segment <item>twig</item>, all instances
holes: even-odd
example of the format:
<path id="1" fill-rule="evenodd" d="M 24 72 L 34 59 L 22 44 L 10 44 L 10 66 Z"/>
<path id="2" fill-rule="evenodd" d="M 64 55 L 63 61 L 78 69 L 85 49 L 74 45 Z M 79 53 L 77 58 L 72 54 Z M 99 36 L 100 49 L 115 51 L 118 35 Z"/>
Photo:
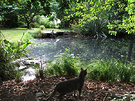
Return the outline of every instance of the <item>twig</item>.
<path id="1" fill-rule="evenodd" d="M 108 94 L 108 92 L 107 92 L 105 97 L 104 97 L 103 101 L 105 101 L 106 98 Z"/>

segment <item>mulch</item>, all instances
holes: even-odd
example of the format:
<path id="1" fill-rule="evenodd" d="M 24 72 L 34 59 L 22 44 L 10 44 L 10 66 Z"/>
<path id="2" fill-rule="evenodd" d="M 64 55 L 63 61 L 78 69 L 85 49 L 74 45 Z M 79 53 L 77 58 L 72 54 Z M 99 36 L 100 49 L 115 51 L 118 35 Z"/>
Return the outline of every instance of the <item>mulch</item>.
<path id="1" fill-rule="evenodd" d="M 52 93 L 56 85 L 57 84 L 62 81 L 69 79 L 68 77 L 59 77 L 56 76 L 52 77 L 47 77 L 43 79 L 36 79 L 25 82 L 20 82 L 18 83 L 14 81 L 16 80 L 4 81 L 0 86 L 0 101 L 45 101 Z M 94 81 L 90 79 L 86 79 L 82 90 L 82 96 L 80 100 L 77 96 L 73 96 L 73 93 L 66 94 L 63 98 L 63 100 L 61 101 L 110 101 L 110 100 L 115 98 L 118 94 L 122 95 L 127 94 L 135 94 L 135 84 L 131 82 L 126 83 L 122 83 L 118 82 L 116 83 L 108 82 Z M 53 97 L 52 101 L 59 101 L 58 96 L 58 94 Z M 77 91 L 76 93 L 78 93 Z"/>

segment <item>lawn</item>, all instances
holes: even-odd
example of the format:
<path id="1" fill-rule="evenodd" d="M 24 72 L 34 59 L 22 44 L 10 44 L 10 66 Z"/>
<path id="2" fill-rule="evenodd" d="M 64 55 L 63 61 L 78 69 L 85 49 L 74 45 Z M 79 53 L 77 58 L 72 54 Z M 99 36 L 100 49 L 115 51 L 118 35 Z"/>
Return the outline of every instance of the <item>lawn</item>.
<path id="1" fill-rule="evenodd" d="M 3 34 L 5 38 L 6 39 L 10 41 L 15 42 L 21 39 L 23 35 L 23 33 L 25 33 L 29 30 L 33 30 L 33 29 L 21 28 L 14 28 L 10 29 L 4 28 L 0 28 L 0 30 Z M 57 29 L 47 28 L 43 29 L 46 30 L 51 30 L 64 31 L 68 31 L 65 29 Z M 35 29 L 34 30 L 39 29 L 37 28 L 33 28 Z"/>
<path id="2" fill-rule="evenodd" d="M 3 34 L 5 38 L 6 39 L 10 41 L 15 42 L 19 40 L 20 40 L 23 35 L 23 33 L 27 32 L 28 29 L 24 28 L 15 28 L 9 29 L 4 28 L 0 29 L 0 30 Z"/>

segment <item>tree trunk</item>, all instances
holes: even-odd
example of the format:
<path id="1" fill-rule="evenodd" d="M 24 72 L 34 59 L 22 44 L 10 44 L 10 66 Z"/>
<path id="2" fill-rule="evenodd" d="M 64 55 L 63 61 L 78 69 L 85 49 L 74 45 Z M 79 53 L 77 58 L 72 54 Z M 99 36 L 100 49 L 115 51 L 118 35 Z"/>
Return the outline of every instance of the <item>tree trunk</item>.
<path id="1" fill-rule="evenodd" d="M 127 60 L 130 61 L 131 61 L 131 57 L 133 45 L 133 40 L 131 40 L 130 43 L 129 47 Z"/>
<path id="2" fill-rule="evenodd" d="M 30 29 L 30 26 L 28 21 L 27 24 L 27 29 Z"/>

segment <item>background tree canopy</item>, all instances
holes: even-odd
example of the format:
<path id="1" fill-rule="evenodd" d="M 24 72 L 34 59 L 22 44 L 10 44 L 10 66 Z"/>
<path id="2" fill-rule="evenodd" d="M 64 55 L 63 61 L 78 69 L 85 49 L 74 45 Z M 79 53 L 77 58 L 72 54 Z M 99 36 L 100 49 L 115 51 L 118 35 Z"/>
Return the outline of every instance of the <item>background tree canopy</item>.
<path id="1" fill-rule="evenodd" d="M 109 29 L 109 33 L 115 35 L 118 33 L 116 32 L 124 32 L 130 34 L 134 34 L 135 32 L 135 1 L 133 0 L 123 0 L 119 1 L 115 0 L 69 0 L 70 2 L 70 4 L 69 9 L 66 9 L 66 14 L 70 14 L 64 18 L 69 20 L 69 19 L 75 16 L 78 16 L 79 18 L 76 22 L 77 24 L 78 22 L 81 27 L 83 26 L 88 22 L 96 21 L 100 22 L 102 21 L 107 23 L 107 29 Z M 100 24 L 102 30 L 102 24 L 104 23 L 100 23 Z M 97 28 L 97 33 L 99 33 L 99 31 Z M 99 27 L 98 23 L 96 26 Z"/>
<path id="2" fill-rule="evenodd" d="M 34 17 L 34 16 L 39 15 L 49 15 L 51 10 L 50 6 L 51 0 L 1 0 L 0 3 L 0 12 L 1 12 L 0 16 L 4 16 L 4 19 L 6 18 L 5 16 L 8 15 L 8 18 L 7 19 L 11 20 L 11 17 L 10 17 L 12 13 L 17 13 L 15 14 L 13 15 L 17 15 L 21 21 L 25 22 L 26 24 L 27 22 L 27 28 L 29 28 L 29 25 L 32 21 Z"/>
<path id="3" fill-rule="evenodd" d="M 130 34 L 134 34 L 135 32 L 135 1 L 133 0 L 123 0 L 119 1 L 115 0 L 1 0 L 0 3 L 0 17 L 1 15 L 3 21 L 3 25 L 8 26 L 16 27 L 18 23 L 17 24 L 18 20 L 23 22 L 27 24 L 27 28 L 29 28 L 29 24 L 33 21 L 34 16 L 39 15 L 43 15 L 47 16 L 52 14 L 50 13 L 57 14 L 49 19 L 55 19 L 56 17 L 61 20 L 60 28 L 61 27 L 65 27 L 63 28 L 72 27 L 75 29 L 79 30 L 79 32 L 95 34 L 103 34 L 110 33 L 111 35 L 115 35 L 121 33 Z"/>

